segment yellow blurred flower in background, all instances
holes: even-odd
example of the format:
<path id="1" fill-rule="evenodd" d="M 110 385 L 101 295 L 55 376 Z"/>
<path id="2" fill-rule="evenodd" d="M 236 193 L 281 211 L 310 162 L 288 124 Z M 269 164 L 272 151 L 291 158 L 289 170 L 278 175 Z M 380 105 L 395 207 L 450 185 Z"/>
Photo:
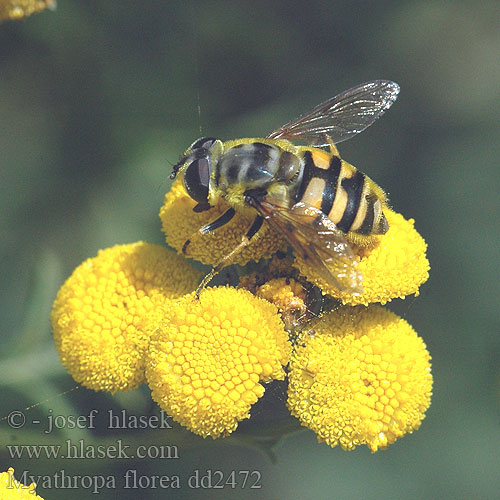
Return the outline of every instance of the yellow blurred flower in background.
<path id="1" fill-rule="evenodd" d="M 10 468 L 5 472 L 0 473 L 0 500 L 43 500 L 43 498 L 37 495 L 35 489 L 35 484 L 25 485 L 14 479 L 14 468 Z"/>
<path id="2" fill-rule="evenodd" d="M 0 21 L 9 20 L 18 20 L 46 9 L 54 10 L 56 7 L 56 0 L 0 0 Z"/>

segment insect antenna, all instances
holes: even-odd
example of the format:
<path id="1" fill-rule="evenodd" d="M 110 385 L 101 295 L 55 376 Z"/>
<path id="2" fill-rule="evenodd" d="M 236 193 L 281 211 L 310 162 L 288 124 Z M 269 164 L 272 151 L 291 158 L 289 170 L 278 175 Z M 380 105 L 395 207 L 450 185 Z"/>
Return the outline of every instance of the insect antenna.
<path id="1" fill-rule="evenodd" d="M 194 60 L 195 76 L 197 99 L 197 108 L 198 118 L 200 137 L 203 136 L 201 117 L 201 110 L 200 87 L 200 83 L 199 54 L 199 34 L 197 30 L 193 30 L 192 37 Z M 191 12 L 191 18 L 196 20 L 197 14 L 194 7 L 193 2 L 190 2 L 189 5 Z"/>

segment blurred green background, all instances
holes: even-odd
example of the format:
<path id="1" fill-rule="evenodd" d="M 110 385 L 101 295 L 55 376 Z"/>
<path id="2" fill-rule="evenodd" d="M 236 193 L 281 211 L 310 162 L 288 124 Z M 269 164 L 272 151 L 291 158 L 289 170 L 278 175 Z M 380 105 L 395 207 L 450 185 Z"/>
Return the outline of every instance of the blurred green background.
<path id="1" fill-rule="evenodd" d="M 496 1 L 264 2 L 180 1 L 152 2 L 59 0 L 57 10 L 0 25 L 0 281 L 1 285 L 0 418 L 41 401 L 49 400 L 25 413 L 27 424 L 16 430 L 0 419 L 0 471 L 13 465 L 17 474 L 48 475 L 64 469 L 68 475 L 115 475 L 118 489 L 102 489 L 99 498 L 144 499 L 224 498 L 441 499 L 500 499 L 500 384 L 498 195 L 500 146 L 500 4 Z M 416 227 L 428 242 L 432 276 L 419 297 L 393 302 L 389 307 L 407 319 L 425 340 L 433 358 L 434 400 L 419 431 L 372 455 L 364 446 L 351 453 L 318 444 L 313 433 L 305 430 L 283 439 L 274 447 L 275 461 L 257 448 L 244 445 L 244 436 L 216 441 L 199 439 L 175 430 L 89 436 L 88 430 L 66 428 L 47 435 L 33 420 L 47 421 L 47 415 L 86 415 L 93 408 L 143 414 L 151 410 L 146 388 L 113 397 L 81 389 L 58 396 L 75 385 L 60 363 L 51 338 L 49 312 L 58 288 L 77 265 L 103 247 L 140 240 L 163 243 L 158 211 L 169 185 L 170 166 L 200 133 L 225 139 L 263 135 L 330 96 L 359 83 L 381 77 L 399 82 L 402 92 L 394 107 L 373 127 L 339 148 L 343 156 L 387 189 L 394 209 L 416 220 Z M 66 440 L 115 438 L 148 443 L 179 444 L 179 460 L 71 460 L 12 458 L 4 444 L 61 444 Z M 180 475 L 183 482 L 196 470 L 260 471 L 262 488 L 182 489 L 122 489 L 124 472 L 130 468 L 142 475 Z M 50 489 L 39 486 L 37 492 L 46 500 L 91 498 L 91 489 Z"/>

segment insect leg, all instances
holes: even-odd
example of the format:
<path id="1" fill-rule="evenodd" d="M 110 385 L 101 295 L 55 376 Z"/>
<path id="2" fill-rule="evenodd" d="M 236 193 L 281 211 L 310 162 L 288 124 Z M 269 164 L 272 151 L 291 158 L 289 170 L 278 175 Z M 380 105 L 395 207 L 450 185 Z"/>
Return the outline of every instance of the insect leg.
<path id="1" fill-rule="evenodd" d="M 233 218 L 235 214 L 235 210 L 233 208 L 229 208 L 226 212 L 223 213 L 220 217 L 213 221 L 205 225 L 198 231 L 203 235 L 213 231 L 221 227 L 227 223 Z"/>
<path id="2" fill-rule="evenodd" d="M 340 155 L 336 146 L 331 137 L 326 134 L 324 134 L 324 142 L 328 143 L 331 155 L 339 157 Z"/>
<path id="3" fill-rule="evenodd" d="M 232 219 L 235 214 L 235 210 L 232 208 L 227 209 L 222 215 L 215 220 L 201 227 L 197 232 L 202 235 L 209 233 L 221 227 L 227 223 Z M 191 242 L 191 238 L 184 243 L 182 248 L 182 252 L 185 256 L 188 247 Z"/>
<path id="4" fill-rule="evenodd" d="M 260 229 L 264 219 L 261 215 L 257 215 L 247 232 L 242 238 L 241 242 L 228 254 L 223 257 L 202 280 L 196 291 L 196 297 L 199 298 L 200 293 L 211 280 L 230 262 L 234 255 L 250 243 L 250 241 Z"/>

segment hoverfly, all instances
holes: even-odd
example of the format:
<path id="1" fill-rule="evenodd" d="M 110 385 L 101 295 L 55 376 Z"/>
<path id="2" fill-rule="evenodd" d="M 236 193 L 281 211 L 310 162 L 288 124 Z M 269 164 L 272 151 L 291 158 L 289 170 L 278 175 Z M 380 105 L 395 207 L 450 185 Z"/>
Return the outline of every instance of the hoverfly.
<path id="1" fill-rule="evenodd" d="M 220 217 L 200 228 L 199 233 L 204 234 L 214 231 L 230 221 L 235 213 L 254 214 L 254 219 L 239 245 L 219 262 L 200 284 L 197 295 L 219 270 L 256 235 L 264 222 L 283 235 L 297 254 L 320 272 L 325 280 L 338 289 L 354 294 L 362 294 L 362 279 L 351 244 L 368 245 L 374 240 L 374 236 L 386 233 L 389 227 L 383 212 L 387 205 L 385 192 L 364 174 L 340 158 L 335 144 L 351 138 L 366 129 L 392 105 L 400 90 L 396 83 L 385 80 L 375 80 L 354 87 L 318 105 L 310 111 L 287 123 L 263 138 L 238 139 L 225 142 L 211 137 L 200 138 L 191 145 L 173 168 L 172 179 L 180 172 L 184 174 L 184 184 L 189 196 L 198 203 L 193 210 L 198 212 L 210 209 L 220 197 L 230 206 Z M 291 140 L 305 140 L 309 146 L 292 145 Z M 189 239 L 184 246 L 184 253 L 189 243 Z"/>

